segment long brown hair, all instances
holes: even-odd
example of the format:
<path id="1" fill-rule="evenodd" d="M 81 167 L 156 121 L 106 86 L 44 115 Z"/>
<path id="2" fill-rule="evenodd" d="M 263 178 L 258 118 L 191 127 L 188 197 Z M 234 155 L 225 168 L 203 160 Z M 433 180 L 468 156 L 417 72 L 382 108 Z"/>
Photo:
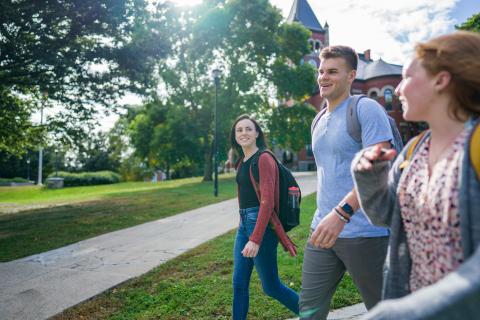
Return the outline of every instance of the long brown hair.
<path id="1" fill-rule="evenodd" d="M 236 156 L 235 158 L 239 161 L 245 156 L 241 147 L 237 142 L 235 138 L 235 129 L 238 122 L 246 119 L 251 121 L 255 125 L 255 129 L 258 133 L 258 137 L 256 139 L 256 146 L 260 149 L 266 149 L 266 141 L 263 131 L 258 123 L 251 115 L 243 114 L 236 119 L 233 124 L 231 130 L 230 134 L 230 138 L 231 146 Z"/>
<path id="2" fill-rule="evenodd" d="M 458 31 L 454 33 L 440 36 L 432 39 L 426 42 L 417 44 L 415 48 L 416 54 L 422 65 L 431 76 L 435 75 L 442 71 L 450 72 L 451 80 L 447 88 L 447 92 L 452 96 L 452 102 L 449 108 L 449 112 L 456 120 L 466 120 L 465 116 L 476 116 L 480 115 L 480 34 L 466 31 Z"/>

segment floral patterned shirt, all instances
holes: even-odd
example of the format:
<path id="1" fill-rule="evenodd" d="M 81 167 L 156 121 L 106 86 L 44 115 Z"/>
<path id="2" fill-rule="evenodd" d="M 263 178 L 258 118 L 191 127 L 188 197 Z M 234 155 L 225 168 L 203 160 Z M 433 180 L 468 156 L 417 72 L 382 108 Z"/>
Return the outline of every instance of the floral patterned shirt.
<path id="1" fill-rule="evenodd" d="M 463 148 L 470 130 L 466 128 L 455 140 L 446 152 L 445 156 L 437 162 L 430 176 L 429 171 L 429 158 L 430 138 L 420 145 L 409 166 L 399 180 L 398 193 L 401 215 L 407 236 L 407 240 L 412 260 L 412 266 L 410 278 L 411 291 L 415 291 L 438 281 L 454 270 L 462 263 L 464 258 L 462 249 L 459 211 L 458 213 L 459 173 L 464 153 Z"/>

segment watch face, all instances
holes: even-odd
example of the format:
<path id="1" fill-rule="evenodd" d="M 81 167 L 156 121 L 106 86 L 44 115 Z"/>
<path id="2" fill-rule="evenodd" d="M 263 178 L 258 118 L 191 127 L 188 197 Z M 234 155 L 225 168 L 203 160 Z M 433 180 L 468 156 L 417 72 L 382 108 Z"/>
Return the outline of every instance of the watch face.
<path id="1" fill-rule="evenodd" d="M 345 212 L 351 216 L 354 212 L 353 213 L 353 209 L 349 204 L 345 202 L 345 203 L 342 204 L 341 207 Z"/>

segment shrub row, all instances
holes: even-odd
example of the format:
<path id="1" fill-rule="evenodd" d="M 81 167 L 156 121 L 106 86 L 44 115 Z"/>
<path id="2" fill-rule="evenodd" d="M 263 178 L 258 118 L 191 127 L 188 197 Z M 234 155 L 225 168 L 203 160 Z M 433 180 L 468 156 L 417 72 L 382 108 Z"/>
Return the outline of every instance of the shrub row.
<path id="1" fill-rule="evenodd" d="M 12 182 L 13 183 L 23 183 L 30 182 L 26 179 L 18 177 L 15 177 L 13 178 L 8 179 L 4 178 L 0 178 L 0 186 L 10 186 Z"/>
<path id="2" fill-rule="evenodd" d="M 71 173 L 67 172 L 59 171 L 56 176 L 54 172 L 48 176 L 48 178 L 59 177 L 64 179 L 64 187 L 75 186 L 99 185 L 104 184 L 111 184 L 120 182 L 121 176 L 118 174 L 111 171 L 86 172 L 80 173 Z"/>

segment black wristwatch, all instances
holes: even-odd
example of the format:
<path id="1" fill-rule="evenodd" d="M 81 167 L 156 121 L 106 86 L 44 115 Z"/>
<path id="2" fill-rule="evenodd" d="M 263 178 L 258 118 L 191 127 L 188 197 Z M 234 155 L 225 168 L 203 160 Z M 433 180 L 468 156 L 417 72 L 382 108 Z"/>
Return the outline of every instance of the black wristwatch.
<path id="1" fill-rule="evenodd" d="M 352 207 L 346 202 L 343 202 L 340 206 L 341 209 L 351 217 L 354 213 L 354 211 Z"/>

